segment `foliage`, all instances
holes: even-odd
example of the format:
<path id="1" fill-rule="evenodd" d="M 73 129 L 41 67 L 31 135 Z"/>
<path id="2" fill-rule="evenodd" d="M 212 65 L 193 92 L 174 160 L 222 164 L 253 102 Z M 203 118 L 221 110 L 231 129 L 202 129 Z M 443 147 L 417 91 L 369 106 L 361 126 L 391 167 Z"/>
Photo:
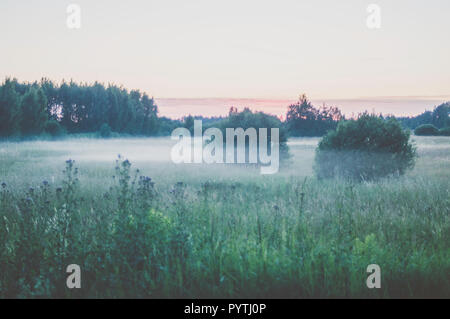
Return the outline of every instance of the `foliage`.
<path id="1" fill-rule="evenodd" d="M 44 130 L 47 133 L 51 136 L 54 137 L 58 137 L 62 136 L 66 133 L 64 129 L 63 129 L 58 121 L 54 120 L 50 120 L 46 122 Z"/>
<path id="2" fill-rule="evenodd" d="M 302 95 L 297 103 L 290 105 L 286 117 L 286 122 L 290 135 L 295 136 L 322 136 L 330 130 L 334 130 L 339 122 L 344 119 L 344 117 L 339 109 L 335 107 L 324 107 L 317 109 L 310 103 L 305 95 Z"/>
<path id="3" fill-rule="evenodd" d="M 401 297 L 450 297 L 448 271 L 450 271 L 448 180 L 432 181 L 428 179 L 381 182 L 377 186 L 330 181 L 307 180 L 292 178 L 288 184 L 284 179 L 260 182 L 245 180 L 179 182 L 167 188 L 134 170 L 130 162 L 121 158 L 117 162 L 113 179 L 110 170 L 91 193 L 83 179 L 83 171 L 77 169 L 75 161 L 67 160 L 61 184 L 45 181 L 25 191 L 5 183 L 0 184 L 0 298 L 177 298 L 246 298 L 353 297 L 360 298 Z M 367 264 L 378 263 L 382 270 L 382 289 L 369 290 L 365 285 Z M 82 271 L 82 289 L 66 289 L 66 266 L 73 263 L 80 264 Z"/>
<path id="4" fill-rule="evenodd" d="M 86 291 L 93 291 L 95 296 L 150 296 L 154 293 L 162 293 L 162 286 L 166 284 L 168 276 L 174 276 L 174 271 L 185 263 L 188 252 L 184 235 L 170 218 L 156 209 L 154 201 L 154 184 L 150 178 L 140 175 L 130 176 L 130 163 L 119 158 L 116 168 L 116 178 L 117 184 L 101 196 L 86 202 L 81 190 L 78 171 L 73 160 L 67 160 L 61 187 L 54 187 L 46 180 L 39 187 L 31 188 L 23 194 L 12 193 L 4 182 L 0 190 L 0 263 L 0 297 L 76 297 L 81 295 L 65 289 L 65 267 L 75 260 L 81 263 L 84 273 L 83 280 L 86 286 Z M 170 245 L 177 249 L 169 250 Z"/>
<path id="5" fill-rule="evenodd" d="M 13 80 L 7 78 L 2 86 L 0 86 L 0 137 L 4 137 L 18 135 L 20 131 L 20 119 L 21 115 L 20 106 L 20 97 L 15 88 L 16 88 L 17 82 Z"/>
<path id="6" fill-rule="evenodd" d="M 102 138 L 107 138 L 111 137 L 112 132 L 110 126 L 106 123 L 104 123 L 100 128 L 99 133 Z"/>
<path id="7" fill-rule="evenodd" d="M 47 115 L 46 111 L 47 99 L 44 94 L 43 90 L 32 87 L 28 89 L 28 90 L 22 98 L 21 105 L 21 111 L 22 113 L 20 126 L 22 135 L 27 136 L 33 136 L 41 134 L 44 130 L 47 120 Z"/>
<path id="8" fill-rule="evenodd" d="M 0 87 L 0 137 L 38 136 L 44 132 L 53 134 L 46 130 L 48 120 L 58 122 L 64 132 L 71 134 L 96 133 L 100 130 L 101 125 L 106 124 L 119 135 L 165 136 L 170 135 L 175 128 L 183 126 L 192 131 L 194 119 L 200 119 L 208 126 L 225 121 L 227 118 L 219 117 L 188 116 L 179 121 L 163 117 L 158 117 L 158 108 L 153 98 L 137 90 L 128 90 L 120 86 L 110 84 L 106 86 L 97 82 L 92 84 L 69 82 L 55 83 L 45 78 L 38 82 L 28 83 L 20 83 L 15 79 L 7 78 Z M 296 137 L 301 136 L 324 136 L 328 131 L 336 129 L 339 122 L 346 118 L 337 107 L 314 107 L 305 95 L 301 95 L 297 103 L 290 105 L 286 114 L 286 119 L 281 125 L 284 129 L 283 134 Z M 432 112 L 428 111 L 416 117 L 404 117 L 398 118 L 404 127 L 414 129 L 423 124 L 432 124 L 439 128 L 443 128 L 450 125 L 450 103 L 448 102 L 436 107 Z"/>
<path id="9" fill-rule="evenodd" d="M 399 123 L 394 119 L 385 120 L 378 116 L 364 113 L 356 120 L 350 120 L 339 124 L 336 130 L 328 133 L 320 142 L 316 151 L 316 161 L 314 169 L 319 178 L 326 178 L 338 176 L 355 180 L 371 180 L 395 174 L 402 175 L 408 169 L 414 166 L 416 154 L 415 147 L 409 142 L 410 137 L 409 132 L 403 131 Z"/>
<path id="10" fill-rule="evenodd" d="M 415 129 L 414 134 L 420 136 L 435 136 L 439 135 L 439 129 L 434 126 L 435 125 L 429 124 L 423 124 Z"/>
<path id="11" fill-rule="evenodd" d="M 173 131 L 177 128 L 182 126 L 182 123 L 178 120 L 173 120 L 166 117 L 161 117 L 160 116 L 158 125 L 159 127 L 157 134 L 159 136 L 170 136 Z"/>
<path id="12" fill-rule="evenodd" d="M 271 133 L 272 128 L 279 128 L 279 152 L 280 160 L 283 161 L 290 159 L 289 149 L 287 142 L 288 134 L 280 119 L 275 116 L 269 115 L 262 112 L 252 112 L 249 108 L 245 108 L 243 111 L 239 112 L 237 108 L 231 107 L 227 118 L 209 124 L 222 130 L 223 136 L 226 136 L 226 128 L 241 128 L 245 130 L 249 128 L 254 128 L 257 130 L 260 128 L 267 128 L 268 149 L 271 149 L 270 144 L 272 140 Z M 209 128 L 207 124 L 205 128 Z"/>
<path id="13" fill-rule="evenodd" d="M 427 111 L 417 116 L 413 117 L 401 117 L 397 119 L 402 123 L 403 126 L 411 129 L 415 129 L 422 125 L 427 124 L 431 124 L 438 128 L 442 128 L 450 125 L 450 102 L 446 102 L 438 106 L 432 111 Z"/>
<path id="14" fill-rule="evenodd" d="M 129 91 L 123 88 L 111 84 L 107 87 L 97 82 L 91 85 L 72 82 L 63 82 L 58 85 L 47 79 L 43 79 L 39 82 L 29 83 L 20 83 L 15 80 L 6 79 L 0 87 L 0 136 L 7 137 L 16 135 L 31 136 L 37 136 L 44 132 L 47 121 L 57 121 L 62 128 L 69 133 L 91 133 L 99 131 L 102 123 L 109 125 L 113 131 L 123 134 L 142 135 L 149 136 L 159 134 L 158 109 L 153 99 L 146 94 L 136 90 Z"/>
<path id="15" fill-rule="evenodd" d="M 445 127 L 439 130 L 439 135 L 444 136 L 450 136 L 450 126 L 446 127 Z"/>
<path id="16" fill-rule="evenodd" d="M 192 115 L 188 115 L 188 116 L 183 118 L 183 127 L 189 130 L 191 133 L 192 135 L 194 132 L 194 123 L 195 119 Z"/>

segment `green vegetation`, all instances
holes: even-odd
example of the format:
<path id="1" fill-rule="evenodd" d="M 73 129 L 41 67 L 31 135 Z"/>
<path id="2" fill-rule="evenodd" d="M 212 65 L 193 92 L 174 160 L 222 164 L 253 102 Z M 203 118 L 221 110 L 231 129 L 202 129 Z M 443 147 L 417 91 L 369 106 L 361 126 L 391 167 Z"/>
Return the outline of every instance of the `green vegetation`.
<path id="1" fill-rule="evenodd" d="M 100 128 L 99 133 L 101 138 L 107 138 L 111 137 L 112 133 L 112 131 L 110 127 L 107 123 L 104 123 Z"/>
<path id="2" fill-rule="evenodd" d="M 381 178 L 392 175 L 403 175 L 406 170 L 414 166 L 416 152 L 409 140 L 410 138 L 409 132 L 403 130 L 400 125 L 395 119 L 385 120 L 378 116 L 365 113 L 359 116 L 357 120 L 351 120 L 340 123 L 335 131 L 330 131 L 320 142 L 316 152 L 315 172 L 319 178 L 339 177 L 362 181 Z"/>
<path id="3" fill-rule="evenodd" d="M 403 124 L 404 128 L 405 127 L 413 130 L 425 124 L 430 124 L 434 126 L 439 129 L 450 126 L 450 102 L 447 102 L 435 107 L 433 111 L 426 111 L 418 116 L 408 117 L 401 117 L 397 119 Z"/>
<path id="4" fill-rule="evenodd" d="M 450 126 L 446 127 L 445 127 L 439 130 L 439 135 L 442 136 L 450 136 Z"/>
<path id="5" fill-rule="evenodd" d="M 174 129 L 182 126 L 192 129 L 194 119 L 201 119 L 206 126 L 216 125 L 222 127 L 225 123 L 235 125 L 242 122 L 240 118 L 251 115 L 251 111 L 246 107 L 241 113 L 231 106 L 229 117 L 216 117 L 188 116 L 180 120 L 175 120 L 158 116 L 158 108 L 153 98 L 137 90 L 128 90 L 120 86 L 110 84 L 106 86 L 97 82 L 92 84 L 69 82 L 55 83 L 47 79 L 31 83 L 21 83 L 14 79 L 7 78 L 0 87 L 0 138 L 17 139 L 44 138 L 48 136 L 60 138 L 67 133 L 72 135 L 83 134 L 115 136 L 169 136 Z M 325 106 L 318 108 L 312 105 L 305 95 L 301 95 L 298 102 L 288 106 L 285 121 L 261 112 L 256 112 L 252 117 L 252 125 L 273 124 L 282 129 L 283 137 L 304 137 L 323 136 L 328 132 L 337 128 L 339 122 L 346 119 L 337 107 Z M 430 124 L 447 132 L 444 128 L 450 126 L 450 103 L 448 102 L 436 107 L 432 112 L 428 111 L 414 117 L 402 117 L 398 119 L 405 128 L 414 129 L 423 124 Z M 106 124 L 109 128 L 110 133 L 101 130 Z"/>
<path id="6" fill-rule="evenodd" d="M 429 124 L 423 124 L 415 129 L 414 134 L 420 136 L 438 136 L 439 134 L 439 129 L 434 126 L 435 125 Z"/>
<path id="7" fill-rule="evenodd" d="M 0 297 L 89 297 L 345 297 L 381 298 L 404 297 L 450 297 L 450 174 L 450 140 L 446 137 L 414 137 L 420 156 L 414 169 L 401 177 L 361 183 L 335 179 L 315 180 L 312 169 L 317 139 L 294 139 L 289 141 L 293 165 L 272 176 L 261 176 L 257 169 L 236 166 L 190 165 L 179 166 L 153 158 L 171 148 L 169 139 L 90 139 L 44 142 L 0 143 Z M 66 265 L 80 264 L 82 272 L 82 289 L 66 289 Z M 381 266 L 383 287 L 371 290 L 366 287 L 367 266 L 374 263 Z M 127 154 L 134 164 L 121 158 L 115 165 L 111 158 L 118 150 Z M 63 163 L 69 157 L 77 160 Z"/>
<path id="8" fill-rule="evenodd" d="M 314 107 L 305 95 L 302 95 L 297 103 L 290 105 L 286 116 L 286 126 L 292 136 L 322 136 L 331 130 L 335 129 L 340 121 L 344 120 L 344 116 L 338 108 L 334 107 L 325 107 L 318 109 Z"/>
<path id="9" fill-rule="evenodd" d="M 232 107 L 227 118 L 212 123 L 206 126 L 206 128 L 211 127 L 216 127 L 222 130 L 223 135 L 226 136 L 226 128 L 243 128 L 245 131 L 249 128 L 268 128 L 268 146 L 269 151 L 271 148 L 270 144 L 272 140 L 271 133 L 271 128 L 279 128 L 279 155 L 282 162 L 286 162 L 290 157 L 288 144 L 287 146 L 288 134 L 281 120 L 275 116 L 268 115 L 262 112 L 253 112 L 246 107 L 241 113 L 235 108 Z M 246 144 L 248 148 L 248 142 L 246 139 Z"/>
<path id="10" fill-rule="evenodd" d="M 107 87 L 97 82 L 91 85 L 63 82 L 59 85 L 47 79 L 32 83 L 20 83 L 15 79 L 7 79 L 0 87 L 0 138 L 40 136 L 46 132 L 54 137 L 61 136 L 64 132 L 71 133 L 93 133 L 98 132 L 103 124 L 108 125 L 112 131 L 122 134 L 150 136 L 171 133 L 161 131 L 160 122 L 157 116 L 158 109 L 153 99 L 146 94 L 135 90 L 128 91 L 122 87 L 111 85 Z"/>
<path id="11" fill-rule="evenodd" d="M 440 129 L 431 124 L 425 124 L 420 126 L 415 129 L 414 134 L 420 136 L 450 136 L 450 126 L 444 127 Z"/>
<path id="12" fill-rule="evenodd" d="M 0 298 L 79 297 L 93 298 L 164 297 L 350 297 L 386 298 L 399 297 L 450 297 L 450 192 L 450 152 L 448 103 L 418 117 L 400 119 L 404 126 L 435 125 L 438 137 L 413 137 L 417 142 L 418 161 L 409 133 L 404 131 L 395 119 L 363 114 L 356 120 L 346 121 L 338 108 L 315 108 L 304 96 L 288 108 L 286 122 L 261 112 L 231 108 L 227 118 L 187 117 L 179 121 L 158 117 L 158 107 L 147 94 L 113 85 L 65 83 L 58 85 L 45 79 L 38 83 L 21 83 L 7 78 L 0 88 L 0 264 Z M 166 138 L 143 138 L 170 134 L 174 128 L 183 126 L 192 130 L 195 119 L 203 119 L 203 128 L 280 128 L 280 158 L 291 159 L 276 175 L 260 176 L 257 167 L 242 165 L 174 165 L 169 158 L 172 141 Z M 82 269 L 82 289 L 66 289 L 66 266 L 77 263 Z M 382 271 L 382 289 L 369 290 L 366 286 L 367 265 L 379 264 Z M 114 168 L 112 160 L 120 150 L 134 163 L 119 157 Z M 324 136 L 323 140 L 309 138 L 288 140 L 289 136 Z"/>
<path id="13" fill-rule="evenodd" d="M 50 135 L 52 137 L 60 137 L 65 135 L 67 133 L 66 132 L 62 127 L 58 121 L 54 120 L 50 120 L 46 122 L 45 129 L 44 128 L 45 133 Z"/>

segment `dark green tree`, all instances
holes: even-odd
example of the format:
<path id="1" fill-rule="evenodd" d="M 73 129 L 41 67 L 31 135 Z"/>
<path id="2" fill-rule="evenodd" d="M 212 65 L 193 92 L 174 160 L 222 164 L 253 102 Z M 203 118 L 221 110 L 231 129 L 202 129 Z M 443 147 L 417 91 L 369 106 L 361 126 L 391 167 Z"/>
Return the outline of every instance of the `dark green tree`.
<path id="1" fill-rule="evenodd" d="M 183 118 L 183 126 L 188 129 L 191 133 L 192 135 L 194 131 L 194 122 L 195 118 L 191 115 L 187 115 L 189 116 Z"/>
<path id="2" fill-rule="evenodd" d="M 231 107 L 227 118 L 220 120 L 215 123 L 211 123 L 210 126 L 214 126 L 219 128 L 222 130 L 223 136 L 226 136 L 226 128 L 241 128 L 245 130 L 249 128 L 254 128 L 258 131 L 259 128 L 266 128 L 267 130 L 268 143 L 267 148 L 271 149 L 270 145 L 272 140 L 271 131 L 272 128 L 279 128 L 279 143 L 280 161 L 285 162 L 290 158 L 289 149 L 287 142 L 287 132 L 280 119 L 275 116 L 266 114 L 262 112 L 253 112 L 248 108 L 246 108 L 240 112 L 235 107 Z M 248 140 L 246 140 L 246 144 L 248 147 Z"/>
<path id="3" fill-rule="evenodd" d="M 27 135 L 40 134 L 44 130 L 51 135 L 60 135 L 66 133 L 89 133 L 98 132 L 102 124 L 107 124 L 114 132 L 148 136 L 162 134 L 167 134 L 167 129 L 176 125 L 177 121 L 158 118 L 158 109 L 153 98 L 137 90 L 130 91 L 120 86 L 109 84 L 107 88 L 101 83 L 96 82 L 93 84 L 70 82 L 63 81 L 59 86 L 50 80 L 43 78 L 40 82 L 26 83 L 20 83 L 15 80 L 7 79 L 0 88 L 0 136 Z M 45 101 L 45 120 L 42 105 Z"/>
<path id="4" fill-rule="evenodd" d="M 339 109 L 335 107 L 326 107 L 325 104 L 322 108 L 318 109 L 314 107 L 304 94 L 300 96 L 300 97 L 298 102 L 289 106 L 286 116 L 286 124 L 291 136 L 322 136 L 327 133 L 327 131 L 335 129 L 337 126 L 338 122 L 344 119 L 344 117 Z"/>
<path id="5" fill-rule="evenodd" d="M 157 132 L 158 128 L 158 120 L 157 116 L 158 110 L 153 98 L 149 98 L 147 94 L 144 93 L 141 100 L 143 117 L 142 132 L 145 135 L 153 135 Z"/>
<path id="6" fill-rule="evenodd" d="M 44 130 L 46 123 L 48 119 L 47 114 L 47 99 L 42 89 L 30 88 L 27 93 L 23 96 L 21 104 L 22 115 L 21 118 L 21 129 L 22 135 L 26 136 L 37 135 L 41 134 Z"/>
<path id="7" fill-rule="evenodd" d="M 15 88 L 17 81 L 7 78 L 4 83 L 0 88 L 0 137 L 6 137 L 16 135 L 18 135 L 20 130 L 20 119 L 21 115 L 20 104 L 20 97 Z"/>
<path id="8" fill-rule="evenodd" d="M 433 124 L 438 128 L 442 128 L 448 126 L 450 126 L 450 102 L 449 102 L 442 104 L 435 108 L 433 112 L 433 120 L 432 124 Z"/>

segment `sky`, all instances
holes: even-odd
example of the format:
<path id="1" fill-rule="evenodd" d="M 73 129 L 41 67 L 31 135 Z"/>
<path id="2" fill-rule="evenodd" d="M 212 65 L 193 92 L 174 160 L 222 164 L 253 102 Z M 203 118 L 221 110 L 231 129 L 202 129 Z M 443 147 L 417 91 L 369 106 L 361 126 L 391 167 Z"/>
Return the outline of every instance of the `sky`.
<path id="1" fill-rule="evenodd" d="M 33 81 L 46 77 L 59 82 L 64 79 L 85 82 L 113 83 L 146 92 L 158 102 L 160 114 L 176 118 L 186 114 L 225 115 L 230 106 L 248 107 L 279 115 L 285 114 L 287 106 L 304 92 L 317 106 L 325 103 L 340 107 L 346 114 L 366 110 L 401 115 L 411 115 L 420 113 L 450 99 L 450 0 L 344 0 L 279 0 L 275 1 L 255 0 L 121 0 L 0 0 L 0 78 L 14 77 L 22 81 Z M 79 4 L 81 28 L 69 29 L 67 7 L 71 4 Z M 366 22 L 373 12 L 368 12 L 368 6 L 374 2 L 380 9 L 380 28 L 370 29 Z"/>

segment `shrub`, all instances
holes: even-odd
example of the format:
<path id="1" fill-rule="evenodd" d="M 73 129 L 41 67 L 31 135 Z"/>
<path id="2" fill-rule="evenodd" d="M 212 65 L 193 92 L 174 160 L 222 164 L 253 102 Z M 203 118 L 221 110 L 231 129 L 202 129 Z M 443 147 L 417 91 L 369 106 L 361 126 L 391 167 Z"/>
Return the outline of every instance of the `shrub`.
<path id="1" fill-rule="evenodd" d="M 58 137 L 63 135 L 66 133 L 64 129 L 60 124 L 60 123 L 54 120 L 50 120 L 52 121 L 48 121 L 45 126 L 45 132 L 52 136 L 53 137 Z"/>
<path id="2" fill-rule="evenodd" d="M 258 130 L 260 128 L 268 128 L 268 149 L 271 149 L 270 142 L 272 138 L 271 133 L 272 128 L 279 128 L 279 154 L 281 163 L 286 163 L 290 158 L 289 148 L 287 144 L 288 135 L 285 127 L 283 126 L 281 121 L 275 116 L 266 114 L 262 112 L 253 112 L 247 108 L 240 112 L 235 107 L 231 107 L 227 118 L 218 122 L 213 125 L 217 125 L 222 131 L 225 137 L 227 128 L 243 128 L 245 131 L 249 128 L 254 128 Z M 247 141 L 245 145 L 248 145 Z"/>
<path id="3" fill-rule="evenodd" d="M 402 175 L 409 168 L 414 166 L 416 155 L 416 150 L 409 140 L 410 136 L 409 132 L 403 130 L 397 120 L 393 119 L 386 120 L 377 116 L 364 113 L 356 120 L 341 122 L 335 131 L 330 131 L 320 142 L 316 151 L 314 170 L 319 178 L 328 178 L 338 176 L 355 180 L 371 180 L 395 174 Z"/>
<path id="4" fill-rule="evenodd" d="M 435 136 L 439 135 L 439 129 L 434 126 L 435 125 L 429 124 L 423 124 L 425 125 L 421 125 L 415 129 L 414 134 L 420 136 Z"/>
<path id="5" fill-rule="evenodd" d="M 439 130 L 439 135 L 444 136 L 450 136 L 450 125 L 449 127 L 445 127 Z"/>
<path id="6" fill-rule="evenodd" d="M 107 138 L 111 137 L 112 133 L 112 131 L 110 127 L 107 123 L 104 123 L 100 128 L 99 133 L 102 138 Z"/>

